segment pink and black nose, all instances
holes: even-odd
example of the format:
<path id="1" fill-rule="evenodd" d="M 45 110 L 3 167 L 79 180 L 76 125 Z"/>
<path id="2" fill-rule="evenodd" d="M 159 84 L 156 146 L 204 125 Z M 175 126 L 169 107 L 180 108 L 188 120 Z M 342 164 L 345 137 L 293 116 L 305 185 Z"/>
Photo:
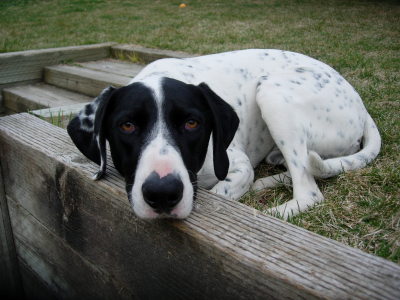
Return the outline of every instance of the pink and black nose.
<path id="1" fill-rule="evenodd" d="M 167 175 L 162 177 L 156 172 L 152 172 L 145 181 L 142 186 L 142 191 L 143 197 L 145 201 L 149 206 L 153 208 L 155 212 L 160 213 L 170 213 L 175 206 L 179 203 L 182 198 L 184 187 L 181 179 L 179 175 L 171 173 Z"/>

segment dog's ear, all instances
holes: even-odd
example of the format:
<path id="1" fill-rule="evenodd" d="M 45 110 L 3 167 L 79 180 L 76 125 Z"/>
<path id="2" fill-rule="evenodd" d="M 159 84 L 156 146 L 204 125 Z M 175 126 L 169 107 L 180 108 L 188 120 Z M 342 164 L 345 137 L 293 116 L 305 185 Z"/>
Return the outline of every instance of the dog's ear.
<path id="1" fill-rule="evenodd" d="M 207 84 L 202 83 L 197 87 L 199 87 L 210 108 L 212 113 L 213 125 L 212 133 L 213 139 L 213 158 L 214 170 L 216 177 L 220 180 L 226 179 L 229 167 L 229 160 L 226 151 L 235 134 L 239 124 L 239 119 L 232 107 L 211 90 Z"/>
<path id="2" fill-rule="evenodd" d="M 100 169 L 93 177 L 94 180 L 100 179 L 105 173 L 106 167 L 106 140 L 104 135 L 103 126 L 104 117 L 106 114 L 107 108 L 115 89 L 114 87 L 110 86 L 102 91 L 100 95 L 82 109 L 75 118 L 70 121 L 67 127 L 67 131 L 76 146 L 87 158 L 100 165 Z"/>

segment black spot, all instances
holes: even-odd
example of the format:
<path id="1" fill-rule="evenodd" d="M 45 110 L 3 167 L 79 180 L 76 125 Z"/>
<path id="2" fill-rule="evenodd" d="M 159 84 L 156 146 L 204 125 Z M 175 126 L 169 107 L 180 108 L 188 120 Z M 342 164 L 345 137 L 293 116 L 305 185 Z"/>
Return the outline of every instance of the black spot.
<path id="1" fill-rule="evenodd" d="M 299 73 L 304 73 L 305 71 L 305 69 L 303 68 L 296 68 L 295 71 Z"/>
<path id="2" fill-rule="evenodd" d="M 83 125 L 89 128 L 93 127 L 93 123 L 92 120 L 91 120 L 88 118 L 83 118 L 82 121 L 82 125 Z"/>
<path id="3" fill-rule="evenodd" d="M 160 155 L 164 155 L 168 154 L 168 149 L 164 147 L 160 149 Z"/>
<path id="4" fill-rule="evenodd" d="M 291 83 L 301 85 L 302 83 L 298 81 L 292 80 L 290 80 Z"/>
<path id="5" fill-rule="evenodd" d="M 233 181 L 229 178 L 226 178 L 225 181 L 229 182 Z"/>
<path id="6" fill-rule="evenodd" d="M 85 114 L 88 116 L 94 113 L 94 111 L 92 105 L 88 104 L 90 105 L 86 105 L 85 108 Z"/>
<path id="7" fill-rule="evenodd" d="M 311 192 L 312 197 L 316 197 L 317 195 L 317 193 L 313 191 L 314 192 Z"/>
<path id="8" fill-rule="evenodd" d="M 283 147 L 285 144 L 286 143 L 282 140 L 280 140 L 279 142 Z"/>
<path id="9" fill-rule="evenodd" d="M 318 80 L 323 76 L 321 74 L 317 73 L 313 73 L 313 77 L 317 80 Z"/>

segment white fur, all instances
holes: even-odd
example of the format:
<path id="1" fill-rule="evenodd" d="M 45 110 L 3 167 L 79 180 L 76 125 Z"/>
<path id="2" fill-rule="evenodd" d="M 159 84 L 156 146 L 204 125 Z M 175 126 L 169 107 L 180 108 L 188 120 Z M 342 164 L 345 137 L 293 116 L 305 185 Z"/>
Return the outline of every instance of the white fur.
<path id="1" fill-rule="evenodd" d="M 193 187 L 190 181 L 189 175 L 185 167 L 181 156 L 177 149 L 168 142 L 168 135 L 162 113 L 162 104 L 164 100 L 159 78 L 152 78 L 146 82 L 146 85 L 153 90 L 155 100 L 156 100 L 158 112 L 158 119 L 150 136 L 146 146 L 143 150 L 139 159 L 138 165 L 136 169 L 135 178 L 131 193 L 131 202 L 133 209 L 137 216 L 146 219 L 150 219 L 159 217 L 149 205 L 144 200 L 142 192 L 142 185 L 151 173 L 156 172 L 162 177 L 172 173 L 179 175 L 182 181 L 184 188 L 182 199 L 175 208 L 171 211 L 170 215 L 177 218 L 185 218 L 191 213 L 193 202 Z M 167 155 L 160 154 L 167 151 Z"/>

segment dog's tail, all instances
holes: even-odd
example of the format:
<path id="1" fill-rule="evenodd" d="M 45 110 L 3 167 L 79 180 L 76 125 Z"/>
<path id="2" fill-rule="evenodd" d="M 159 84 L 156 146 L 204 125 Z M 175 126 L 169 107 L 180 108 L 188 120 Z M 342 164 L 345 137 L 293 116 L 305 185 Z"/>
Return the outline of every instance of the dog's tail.
<path id="1" fill-rule="evenodd" d="M 369 114 L 367 114 L 367 119 L 365 123 L 363 142 L 364 147 L 357 153 L 351 155 L 323 160 L 316 152 L 310 150 L 309 157 L 309 165 L 310 171 L 315 177 L 322 178 L 326 178 L 334 176 L 346 171 L 355 170 L 364 167 L 372 161 L 379 153 L 381 145 L 381 138 L 379 132 L 375 123 Z"/>

